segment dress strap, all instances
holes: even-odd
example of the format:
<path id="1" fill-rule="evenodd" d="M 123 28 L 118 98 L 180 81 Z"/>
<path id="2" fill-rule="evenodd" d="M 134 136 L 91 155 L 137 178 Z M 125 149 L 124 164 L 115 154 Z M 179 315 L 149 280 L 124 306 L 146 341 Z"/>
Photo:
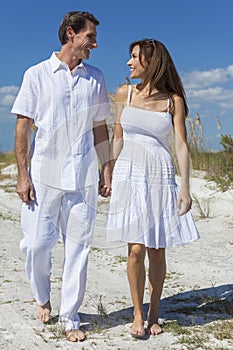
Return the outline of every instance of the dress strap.
<path id="1" fill-rule="evenodd" d="M 131 100 L 131 95 L 132 87 L 129 83 L 128 88 L 128 92 L 127 103 L 127 107 L 129 105 Z"/>
<path id="2" fill-rule="evenodd" d="M 169 111 L 170 107 L 170 97 L 168 97 L 167 109 L 167 113 L 171 112 Z"/>

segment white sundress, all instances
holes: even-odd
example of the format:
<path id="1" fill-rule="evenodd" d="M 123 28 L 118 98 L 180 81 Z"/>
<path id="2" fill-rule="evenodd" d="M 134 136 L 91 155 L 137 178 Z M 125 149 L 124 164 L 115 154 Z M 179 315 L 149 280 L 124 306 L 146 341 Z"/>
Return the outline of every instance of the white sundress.
<path id="1" fill-rule="evenodd" d="M 165 248 L 171 246 L 183 245 L 200 238 L 192 216 L 190 211 L 180 217 L 176 207 L 177 205 L 178 186 L 175 180 L 175 170 L 172 158 L 169 149 L 169 136 L 172 129 L 172 117 L 169 111 L 169 99 L 168 104 L 167 112 L 156 112 L 135 107 L 130 106 L 131 86 L 129 86 L 128 102 L 124 108 L 121 117 L 121 123 L 123 130 L 123 138 L 124 142 L 123 147 L 114 167 L 112 185 L 112 194 L 110 200 L 107 222 L 107 241 L 112 242 L 122 241 L 132 243 L 139 243 L 151 248 Z"/>

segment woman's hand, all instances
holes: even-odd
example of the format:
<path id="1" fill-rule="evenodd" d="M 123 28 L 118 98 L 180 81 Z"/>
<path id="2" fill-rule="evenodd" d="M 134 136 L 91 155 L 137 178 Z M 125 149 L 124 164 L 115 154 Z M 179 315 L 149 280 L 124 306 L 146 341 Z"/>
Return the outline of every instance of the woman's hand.
<path id="1" fill-rule="evenodd" d="M 111 183 L 110 168 L 108 164 L 107 166 L 103 167 L 101 173 L 100 172 L 99 185 L 99 193 L 102 197 L 106 197 L 111 196 Z"/>
<path id="2" fill-rule="evenodd" d="M 192 199 L 190 193 L 188 189 L 182 189 L 181 187 L 181 189 L 178 196 L 177 205 L 177 209 L 179 212 L 180 217 L 182 215 L 183 215 L 188 212 L 191 208 L 192 203 Z"/>

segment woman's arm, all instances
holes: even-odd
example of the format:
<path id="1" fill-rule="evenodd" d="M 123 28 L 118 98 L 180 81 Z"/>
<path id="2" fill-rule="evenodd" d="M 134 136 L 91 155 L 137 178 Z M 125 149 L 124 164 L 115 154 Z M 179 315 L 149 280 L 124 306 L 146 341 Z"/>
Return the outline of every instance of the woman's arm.
<path id="1" fill-rule="evenodd" d="M 173 117 L 175 137 L 175 149 L 182 181 L 180 191 L 178 197 L 177 208 L 180 212 L 180 215 L 182 215 L 189 211 L 191 207 L 192 201 L 190 194 L 189 185 L 189 172 L 190 168 L 189 153 L 187 139 L 187 135 L 185 123 L 185 116 L 184 103 L 182 98 L 178 96 L 174 96 L 175 105 L 174 106 L 174 113 Z"/>
<path id="2" fill-rule="evenodd" d="M 97 122 L 94 123 L 93 131 L 95 148 L 101 165 L 101 170 L 99 182 L 99 194 L 104 197 L 106 197 L 110 195 L 111 189 L 110 168 L 109 161 L 109 136 L 107 127 L 106 122 L 104 119 L 103 121 Z"/>
<path id="3" fill-rule="evenodd" d="M 122 85 L 117 91 L 115 99 L 116 115 L 115 113 L 114 129 L 113 136 L 111 142 L 110 152 L 110 156 L 111 162 L 110 160 L 111 173 L 112 173 L 115 163 L 122 149 L 123 145 L 123 132 L 122 127 L 120 121 L 122 112 L 127 100 L 128 92 L 128 85 Z"/>

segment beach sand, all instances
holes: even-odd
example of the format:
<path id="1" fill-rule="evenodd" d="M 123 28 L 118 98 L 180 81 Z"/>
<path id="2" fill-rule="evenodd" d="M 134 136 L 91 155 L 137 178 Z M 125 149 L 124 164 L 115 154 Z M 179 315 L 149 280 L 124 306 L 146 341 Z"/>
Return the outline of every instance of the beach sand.
<path id="1" fill-rule="evenodd" d="M 82 328 L 87 332 L 87 341 L 80 343 L 71 343 L 66 340 L 57 321 L 60 306 L 63 253 L 63 244 L 61 238 L 53 250 L 52 262 L 53 266 L 51 278 L 52 286 L 51 300 L 53 309 L 51 324 L 45 325 L 36 319 L 35 305 L 24 270 L 25 258 L 18 248 L 22 236 L 20 221 L 21 202 L 14 191 L 16 170 L 14 166 L 9 166 L 2 172 L 9 176 L 0 182 L 0 225 L 1 229 L 0 240 L 1 247 L 0 292 L 0 348 L 5 350 L 66 349 L 149 349 L 163 350 L 172 349 L 233 349 L 233 275 L 232 271 L 233 261 L 233 191 L 219 192 L 214 184 L 205 180 L 201 173 L 193 172 L 191 180 L 191 192 L 197 199 L 193 204 L 192 212 L 202 239 L 185 246 L 167 249 L 167 273 L 160 308 L 160 321 L 164 326 L 164 333 L 155 337 L 146 337 L 142 340 L 133 339 L 129 334 L 133 310 L 126 272 L 127 248 L 125 244 L 106 244 L 105 223 L 109 200 L 100 197 L 98 201 L 98 210 L 92 247 L 89 257 L 87 287 L 83 303 L 80 309 Z M 144 303 L 145 315 L 148 308 L 149 293 L 146 287 Z"/>

